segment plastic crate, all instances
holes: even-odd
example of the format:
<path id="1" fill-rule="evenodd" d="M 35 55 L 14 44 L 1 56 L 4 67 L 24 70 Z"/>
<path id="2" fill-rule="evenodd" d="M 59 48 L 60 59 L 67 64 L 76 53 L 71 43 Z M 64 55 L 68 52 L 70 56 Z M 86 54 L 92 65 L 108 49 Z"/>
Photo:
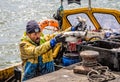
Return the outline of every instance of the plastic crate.
<path id="1" fill-rule="evenodd" d="M 120 48 L 120 43 L 117 43 L 112 41 L 108 41 L 100 40 L 101 41 L 96 41 L 88 43 L 84 45 L 80 45 L 76 46 L 79 47 L 77 48 L 82 50 L 80 51 L 87 50 L 94 50 L 99 52 L 98 61 L 100 63 L 103 65 L 107 66 L 112 70 L 120 71 L 120 50 L 116 51 L 112 50 L 115 49 Z"/>

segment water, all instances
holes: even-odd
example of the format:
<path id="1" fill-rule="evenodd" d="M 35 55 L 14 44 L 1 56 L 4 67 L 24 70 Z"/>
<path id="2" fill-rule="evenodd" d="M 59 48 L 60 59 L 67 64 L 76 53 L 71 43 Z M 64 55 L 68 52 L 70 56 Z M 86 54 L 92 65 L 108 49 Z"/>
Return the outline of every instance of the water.
<path id="1" fill-rule="evenodd" d="M 19 62 L 21 61 L 19 55 L 19 49 L 18 45 L 20 41 L 20 39 L 22 35 L 25 30 L 25 28 L 27 21 L 32 20 L 40 21 L 44 19 L 51 18 L 52 18 L 52 16 L 56 11 L 57 9 L 60 5 L 60 0 L 0 0 L 0 68 L 3 68 L 11 65 L 17 62 Z M 120 10 L 120 0 L 91 0 L 92 2 L 92 7 L 102 7 L 115 8 Z M 66 0 L 64 0 L 64 9 L 76 8 L 81 7 L 87 7 L 88 5 L 88 0 L 82 0 L 81 5 L 80 6 L 76 4 L 72 3 L 74 4 L 67 5 L 67 4 Z"/>

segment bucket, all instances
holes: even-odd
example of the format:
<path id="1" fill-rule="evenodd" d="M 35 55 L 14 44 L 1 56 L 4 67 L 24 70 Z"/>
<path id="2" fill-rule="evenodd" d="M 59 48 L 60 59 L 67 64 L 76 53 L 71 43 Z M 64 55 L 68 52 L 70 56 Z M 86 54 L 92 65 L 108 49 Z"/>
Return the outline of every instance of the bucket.
<path id="1" fill-rule="evenodd" d="M 80 62 L 79 54 L 73 53 L 68 53 L 66 54 L 68 55 L 64 54 L 62 60 L 63 66 L 68 66 L 78 62 Z"/>

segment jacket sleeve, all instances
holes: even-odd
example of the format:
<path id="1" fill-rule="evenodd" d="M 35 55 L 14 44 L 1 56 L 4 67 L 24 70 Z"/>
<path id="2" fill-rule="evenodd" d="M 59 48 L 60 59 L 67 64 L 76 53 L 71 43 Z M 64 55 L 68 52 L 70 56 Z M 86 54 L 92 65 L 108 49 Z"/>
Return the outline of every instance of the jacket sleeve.
<path id="1" fill-rule="evenodd" d="M 38 56 L 45 53 L 49 50 L 51 49 L 50 41 L 48 41 L 39 46 L 34 49 L 34 53 L 37 57 Z"/>
<path id="2" fill-rule="evenodd" d="M 49 34 L 45 36 L 44 37 L 46 41 L 48 41 L 55 37 L 55 34 L 50 34 L 52 35 Z"/>
<path id="3" fill-rule="evenodd" d="M 35 45 L 25 42 L 21 42 L 20 45 L 20 49 L 21 55 L 24 55 L 28 57 L 36 57 L 45 53 L 49 50 L 51 49 L 50 42 L 48 41 L 49 42 L 45 42 L 45 43 L 41 45 L 36 47 Z"/>
<path id="4" fill-rule="evenodd" d="M 56 58 L 59 52 L 61 47 L 61 43 L 58 43 L 53 49 L 53 55 L 52 53 L 54 59 L 55 58 Z"/>

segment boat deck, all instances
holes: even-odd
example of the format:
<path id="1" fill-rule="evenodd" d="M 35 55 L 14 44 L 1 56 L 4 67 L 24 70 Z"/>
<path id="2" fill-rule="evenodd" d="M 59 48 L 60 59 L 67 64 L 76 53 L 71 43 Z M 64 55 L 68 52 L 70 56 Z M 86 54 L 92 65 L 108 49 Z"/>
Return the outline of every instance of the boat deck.
<path id="1" fill-rule="evenodd" d="M 27 82 L 89 82 L 89 81 L 86 75 L 78 74 L 74 73 L 72 68 L 74 67 L 68 67 L 70 68 L 66 67 L 68 68 L 63 68 L 59 70 L 45 75 L 36 77 L 26 81 Z M 116 78 L 116 79 L 109 81 L 110 82 L 120 82 L 120 74 L 116 73 L 114 73 L 114 74 Z"/>
<path id="2" fill-rule="evenodd" d="M 52 73 L 47 74 L 42 76 L 36 77 L 25 82 L 41 82 L 39 81 L 44 82 L 86 82 L 84 81 L 89 82 L 87 79 L 88 78 L 84 76 L 86 75 L 77 74 L 73 73 L 73 70 L 63 69 L 61 69 Z"/>

